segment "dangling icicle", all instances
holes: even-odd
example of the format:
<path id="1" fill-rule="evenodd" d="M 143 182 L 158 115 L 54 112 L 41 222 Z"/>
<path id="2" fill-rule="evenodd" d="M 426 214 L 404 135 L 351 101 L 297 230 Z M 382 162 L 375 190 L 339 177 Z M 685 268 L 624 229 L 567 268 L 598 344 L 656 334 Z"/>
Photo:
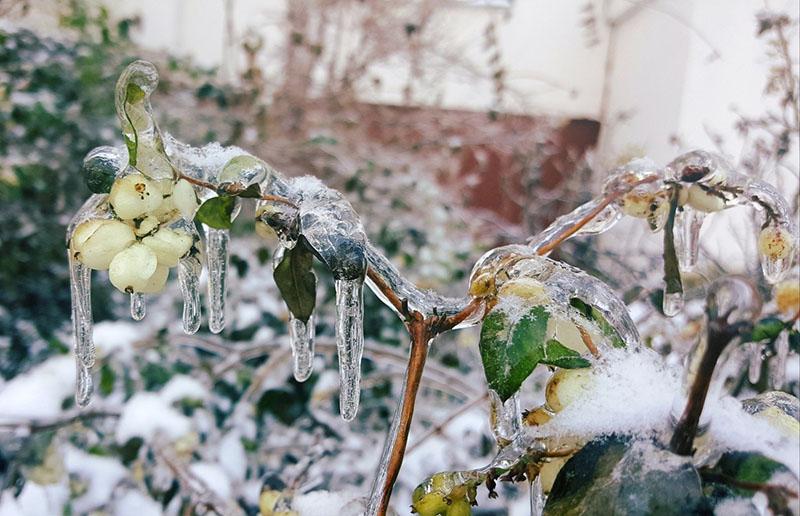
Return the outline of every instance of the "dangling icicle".
<path id="1" fill-rule="evenodd" d="M 789 332 L 785 330 L 779 334 L 774 343 L 775 351 L 775 355 L 771 361 L 769 371 L 769 380 L 770 388 L 774 390 L 780 390 L 785 382 L 787 359 L 790 347 L 789 338 Z"/>
<path id="2" fill-rule="evenodd" d="M 497 443 L 502 447 L 508 445 L 520 432 L 522 419 L 518 394 L 517 392 L 504 402 L 500 398 L 493 390 L 490 390 L 490 420 L 492 432 Z"/>
<path id="3" fill-rule="evenodd" d="M 685 205 L 682 209 L 677 211 L 675 222 L 675 239 L 677 255 L 680 269 L 683 272 L 689 272 L 693 271 L 697 263 L 699 251 L 699 234 L 706 215 L 705 213 L 693 209 Z"/>
<path id="4" fill-rule="evenodd" d="M 145 318 L 146 312 L 146 303 L 145 299 L 144 294 L 139 293 L 135 293 L 130 295 L 130 308 L 131 316 L 134 320 L 139 321 Z"/>
<path id="5" fill-rule="evenodd" d="M 530 516 L 540 516 L 543 514 L 546 501 L 546 497 L 544 494 L 540 475 L 537 475 L 535 479 L 529 484 L 530 512 Z"/>
<path id="6" fill-rule="evenodd" d="M 763 344 L 757 343 L 749 343 L 748 378 L 752 384 L 757 384 L 761 377 L 761 371 L 763 359 Z"/>
<path id="7" fill-rule="evenodd" d="M 204 226 L 206 238 L 206 255 L 208 274 L 208 308 L 209 328 L 212 333 L 219 333 L 225 328 L 225 304 L 227 284 L 227 275 L 229 263 L 229 252 L 228 248 L 229 238 L 229 231 Z"/>
<path id="8" fill-rule="evenodd" d="M 359 279 L 351 280 L 341 280 L 335 280 L 336 300 L 336 339 L 339 362 L 340 384 L 340 412 L 343 419 L 349 421 L 353 419 L 357 413 L 360 395 L 361 361 L 363 350 L 363 281 Z"/>
<path id="9" fill-rule="evenodd" d="M 75 399 L 78 406 L 85 407 L 90 403 L 93 389 L 91 374 L 91 369 L 95 362 L 95 348 L 92 336 L 91 281 L 91 270 L 78 261 L 68 251 L 70 271 L 71 309 L 74 337 L 74 348 L 76 364 L 76 386 Z"/>
<path id="10" fill-rule="evenodd" d="M 313 314 L 306 323 L 290 315 L 289 328 L 290 339 L 293 359 L 293 370 L 294 378 L 299 382 L 303 382 L 309 378 L 313 369 L 315 328 Z M 360 360 L 359 362 L 359 371 L 360 369 Z"/>
<path id="11" fill-rule="evenodd" d="M 183 300 L 183 310 L 182 317 L 183 329 L 186 334 L 193 334 L 197 332 L 200 326 L 201 320 L 199 276 L 201 272 L 202 266 L 196 255 L 193 254 L 184 258 L 179 262 L 178 269 L 178 277 Z"/>
<path id="12" fill-rule="evenodd" d="M 77 366 L 75 402 L 80 407 L 87 407 L 91 401 L 93 392 L 93 381 L 90 368 L 78 362 Z"/>

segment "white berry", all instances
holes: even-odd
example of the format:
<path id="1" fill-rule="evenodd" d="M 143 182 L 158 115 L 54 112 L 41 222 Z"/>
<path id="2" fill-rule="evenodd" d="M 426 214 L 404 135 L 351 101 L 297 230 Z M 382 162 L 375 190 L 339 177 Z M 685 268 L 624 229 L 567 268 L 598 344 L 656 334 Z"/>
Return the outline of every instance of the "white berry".
<path id="1" fill-rule="evenodd" d="M 177 265 L 181 257 L 187 253 L 193 244 L 193 237 L 184 231 L 178 231 L 168 228 L 162 228 L 152 235 L 145 237 L 142 241 L 143 244 L 151 249 L 157 258 L 159 265 L 163 265 L 168 267 L 172 267 Z"/>
<path id="2" fill-rule="evenodd" d="M 139 173 L 128 175 L 116 180 L 111 189 L 108 200 L 116 215 L 123 220 L 131 220 L 153 212 L 161 205 L 163 198 L 161 191 L 155 183 Z"/>
<path id="3" fill-rule="evenodd" d="M 148 287 L 149 282 L 156 271 L 158 263 L 155 253 L 147 246 L 137 243 L 117 254 L 110 263 L 109 272 L 109 279 L 114 286 L 121 291 L 128 293 L 141 292 Z"/>
<path id="4" fill-rule="evenodd" d="M 132 244 L 135 240 L 133 229 L 125 223 L 115 220 L 93 219 L 81 223 L 75 230 L 71 240 L 72 251 L 80 262 L 89 267 L 96 270 L 103 270 L 107 269 L 114 256 Z"/>
<path id="5" fill-rule="evenodd" d="M 698 211 L 710 213 L 722 210 L 725 206 L 725 202 L 723 198 L 711 192 L 707 191 L 697 184 L 693 184 L 688 188 L 687 204 Z"/>
<path id="6" fill-rule="evenodd" d="M 172 203 L 184 219 L 191 220 L 194 216 L 199 204 L 196 193 L 193 186 L 187 181 L 181 178 L 175 185 L 172 192 Z"/>

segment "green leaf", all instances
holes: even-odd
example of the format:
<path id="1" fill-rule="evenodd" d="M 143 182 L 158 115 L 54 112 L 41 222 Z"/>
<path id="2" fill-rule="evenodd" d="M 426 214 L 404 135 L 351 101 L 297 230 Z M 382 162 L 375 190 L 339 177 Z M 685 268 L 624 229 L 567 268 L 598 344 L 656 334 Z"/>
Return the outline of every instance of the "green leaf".
<path id="1" fill-rule="evenodd" d="M 689 457 L 684 457 L 673 454 L 648 441 L 631 441 L 628 437 L 610 436 L 591 441 L 566 462 L 556 477 L 544 508 L 543 516 L 570 515 L 609 515 L 613 514 L 644 515 L 648 514 L 669 515 L 699 514 L 704 502 L 699 476 Z"/>
<path id="2" fill-rule="evenodd" d="M 260 199 L 262 195 L 260 188 L 258 184 L 252 184 L 245 189 L 245 190 L 238 194 L 239 197 L 246 198 L 251 198 Z"/>
<path id="3" fill-rule="evenodd" d="M 126 89 L 125 99 L 123 105 L 123 112 L 133 134 L 133 140 L 127 134 L 123 134 L 129 157 L 129 161 L 130 165 L 135 167 L 137 163 L 138 141 L 138 133 L 128 112 L 128 105 L 140 102 L 144 99 L 144 92 L 137 84 L 129 83 Z"/>
<path id="4" fill-rule="evenodd" d="M 235 198 L 228 196 L 219 196 L 207 200 L 198 209 L 195 216 L 196 220 L 213 228 L 220 229 L 230 229 L 232 226 L 231 216 L 235 205 Z"/>
<path id="5" fill-rule="evenodd" d="M 274 278 L 280 292 L 288 308 L 295 318 L 306 323 L 314 310 L 316 299 L 316 277 L 312 270 L 313 255 L 303 241 L 299 241 L 295 247 L 285 251 L 283 258 L 274 271 Z"/>
<path id="6" fill-rule="evenodd" d="M 539 363 L 544 363 L 568 368 L 585 367 L 589 365 L 578 353 L 553 340 L 546 341 L 547 327 L 549 315 L 543 306 L 535 306 L 517 321 L 512 324 L 505 313 L 500 311 L 491 312 L 484 321 L 482 326 L 479 346 L 485 375 L 490 388 L 504 401 L 514 394 Z"/>
<path id="7" fill-rule="evenodd" d="M 780 319 L 773 317 L 768 317 L 761 320 L 754 326 L 749 340 L 752 342 L 759 342 L 765 340 L 773 340 L 783 331 L 785 324 Z"/>
<path id="8" fill-rule="evenodd" d="M 570 305 L 578 310 L 583 316 L 596 324 L 600 330 L 602 334 L 610 340 L 613 347 L 621 348 L 625 348 L 625 343 L 616 330 L 607 320 L 599 310 L 593 306 L 586 303 L 582 300 L 578 298 L 570 298 Z"/>
<path id="9" fill-rule="evenodd" d="M 674 228 L 679 192 L 677 187 L 673 186 L 671 190 L 671 194 L 668 218 L 664 228 L 664 239 L 663 250 L 665 294 L 675 294 L 682 293 L 683 289 L 676 249 L 674 239 Z"/>
<path id="10" fill-rule="evenodd" d="M 549 339 L 544 347 L 544 356 L 539 362 L 545 364 L 566 369 L 586 368 L 592 364 L 589 361 L 581 356 L 578 352 L 565 346 L 555 339 Z"/>

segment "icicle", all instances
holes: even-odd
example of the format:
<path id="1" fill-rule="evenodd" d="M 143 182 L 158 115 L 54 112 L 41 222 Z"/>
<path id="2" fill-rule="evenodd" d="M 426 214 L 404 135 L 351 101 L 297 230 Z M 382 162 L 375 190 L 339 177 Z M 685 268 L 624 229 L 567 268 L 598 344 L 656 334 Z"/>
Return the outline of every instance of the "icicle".
<path id="1" fill-rule="evenodd" d="M 518 394 L 515 394 L 504 402 L 502 402 L 499 396 L 492 390 L 490 390 L 490 419 L 491 429 L 497 443 L 502 447 L 508 445 L 517 436 L 521 429 L 521 423 L 522 419 L 521 414 Z"/>
<path id="2" fill-rule="evenodd" d="M 530 510 L 530 516 L 541 516 L 543 513 L 546 500 L 543 490 L 541 480 L 541 476 L 537 475 L 535 479 L 529 484 Z"/>
<path id="3" fill-rule="evenodd" d="M 309 378 L 312 372 L 313 366 L 315 330 L 313 314 L 306 323 L 290 315 L 289 327 L 291 347 L 294 364 L 293 371 L 295 379 L 299 382 L 303 382 Z M 358 366 L 360 371 L 360 359 Z"/>
<path id="4" fill-rule="evenodd" d="M 95 347 L 93 341 L 91 297 L 91 270 L 79 262 L 69 253 L 71 302 L 72 308 L 72 318 L 74 337 L 74 349 L 78 366 L 86 368 L 92 368 L 95 362 Z"/>
<path id="5" fill-rule="evenodd" d="M 780 390 L 785 382 L 787 359 L 790 347 L 789 340 L 789 332 L 784 330 L 777 337 L 774 344 L 775 350 L 775 354 L 771 361 L 769 371 L 769 378 L 770 388 L 774 390 Z"/>
<path id="6" fill-rule="evenodd" d="M 349 421 L 355 417 L 358 407 L 360 395 L 361 360 L 363 352 L 363 281 L 357 280 L 335 280 L 336 300 L 336 339 L 339 362 L 340 384 L 340 412 L 343 419 Z"/>
<path id="7" fill-rule="evenodd" d="M 202 266 L 196 255 L 193 254 L 181 260 L 178 266 L 178 277 L 183 300 L 183 310 L 182 317 L 183 329 L 186 334 L 193 334 L 197 332 L 200 326 L 201 321 L 199 277 L 201 272 Z"/>
<path id="8" fill-rule="evenodd" d="M 706 214 L 684 205 L 683 210 L 678 210 L 676 214 L 675 225 L 675 241 L 680 270 L 684 272 L 689 272 L 693 271 L 697 263 L 699 251 L 699 234 Z"/>
<path id="9" fill-rule="evenodd" d="M 662 312 L 668 317 L 673 317 L 678 314 L 682 310 L 684 303 L 684 296 L 682 292 L 668 293 L 665 292 L 663 296 L 662 305 Z"/>
<path id="10" fill-rule="evenodd" d="M 212 228 L 204 225 L 206 240 L 206 255 L 208 274 L 208 308 L 209 328 L 212 333 L 219 333 L 225 328 L 225 303 L 227 283 L 227 273 L 229 262 L 228 244 L 229 240 L 229 231 Z"/>
<path id="11" fill-rule="evenodd" d="M 130 295 L 130 310 L 131 316 L 134 320 L 139 321 L 145 318 L 146 312 L 146 303 L 145 299 L 144 294 L 138 293 L 134 293 Z"/>
<path id="12" fill-rule="evenodd" d="M 88 406 L 91 401 L 93 392 L 93 381 L 90 368 L 89 368 L 82 364 L 78 363 L 77 366 L 76 387 L 75 400 L 78 406 L 83 407 Z"/>
<path id="13" fill-rule="evenodd" d="M 763 345 L 759 343 L 750 343 L 749 346 L 748 379 L 753 384 L 757 384 L 761 377 Z"/>

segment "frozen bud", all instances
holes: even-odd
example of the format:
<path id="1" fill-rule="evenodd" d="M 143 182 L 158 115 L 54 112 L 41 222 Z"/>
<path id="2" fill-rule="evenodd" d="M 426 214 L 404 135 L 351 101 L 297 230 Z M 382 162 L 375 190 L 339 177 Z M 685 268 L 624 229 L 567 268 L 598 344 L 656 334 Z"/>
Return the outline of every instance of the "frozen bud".
<path id="1" fill-rule="evenodd" d="M 248 155 L 241 155 L 230 159 L 224 166 L 218 178 L 218 183 L 235 183 L 247 186 L 256 183 L 260 183 L 267 178 L 269 171 L 267 165 L 261 160 L 255 157 Z"/>
<path id="2" fill-rule="evenodd" d="M 136 239 L 132 228 L 123 222 L 113 220 L 93 219 L 84 222 L 77 226 L 72 236 L 71 247 L 75 257 L 83 264 L 93 269 L 100 270 L 106 270 L 116 254 L 130 246 Z"/>
<path id="3" fill-rule="evenodd" d="M 193 237 L 184 231 L 167 228 L 162 228 L 152 235 L 144 238 L 141 243 L 151 249 L 157 258 L 159 265 L 170 267 L 176 266 L 181 258 L 189 251 L 194 241 Z"/>
<path id="4" fill-rule="evenodd" d="M 779 312 L 783 314 L 792 315 L 800 313 L 800 281 L 796 278 L 779 283 L 775 288 L 774 295 Z"/>
<path id="5" fill-rule="evenodd" d="M 161 205 L 163 196 L 157 185 L 143 175 L 136 173 L 117 179 L 111 189 L 108 200 L 116 215 L 123 220 L 131 220 L 153 212 Z"/>
<path id="6" fill-rule="evenodd" d="M 471 279 L 469 286 L 469 294 L 474 297 L 484 297 L 493 294 L 495 286 L 494 277 L 494 273 L 490 271 L 485 271 L 478 274 Z"/>
<path id="7" fill-rule="evenodd" d="M 511 279 L 503 284 L 498 291 L 498 297 L 516 296 L 524 299 L 532 304 L 547 304 L 550 300 L 546 292 L 543 284 L 540 282 L 531 278 L 523 278 Z"/>
<path id="8" fill-rule="evenodd" d="M 560 412 L 563 408 L 567 406 L 584 395 L 590 387 L 591 379 L 591 372 L 585 369 L 559 369 L 549 380 L 545 390 L 547 406 L 555 412 Z"/>
<path id="9" fill-rule="evenodd" d="M 109 277 L 112 284 L 121 291 L 127 293 L 144 292 L 152 287 L 151 280 L 156 273 L 158 263 L 155 253 L 145 245 L 137 243 L 120 252 L 112 259 L 109 269 Z"/>
<path id="10" fill-rule="evenodd" d="M 175 185 L 172 194 L 172 202 L 175 207 L 180 213 L 183 218 L 187 220 L 192 220 L 199 205 L 196 193 L 192 184 L 182 178 Z"/>
<path id="11" fill-rule="evenodd" d="M 156 216 L 150 215 L 141 220 L 134 224 L 134 232 L 138 237 L 142 237 L 148 235 L 153 232 L 158 228 L 159 224 L 159 220 Z"/>
<path id="12" fill-rule="evenodd" d="M 725 208 L 725 201 L 720 195 L 697 184 L 693 184 L 688 188 L 687 204 L 698 211 L 709 213 L 720 211 Z"/>
<path id="13" fill-rule="evenodd" d="M 790 233 L 783 227 L 771 225 L 761 230 L 758 240 L 758 249 L 761 254 L 771 259 L 776 260 L 783 259 L 789 257 L 792 252 L 794 244 L 794 239 Z"/>
<path id="14" fill-rule="evenodd" d="M 622 206 L 624 214 L 638 218 L 646 218 L 651 212 L 655 202 L 655 196 L 652 192 L 634 190 L 626 194 L 623 198 Z"/>

